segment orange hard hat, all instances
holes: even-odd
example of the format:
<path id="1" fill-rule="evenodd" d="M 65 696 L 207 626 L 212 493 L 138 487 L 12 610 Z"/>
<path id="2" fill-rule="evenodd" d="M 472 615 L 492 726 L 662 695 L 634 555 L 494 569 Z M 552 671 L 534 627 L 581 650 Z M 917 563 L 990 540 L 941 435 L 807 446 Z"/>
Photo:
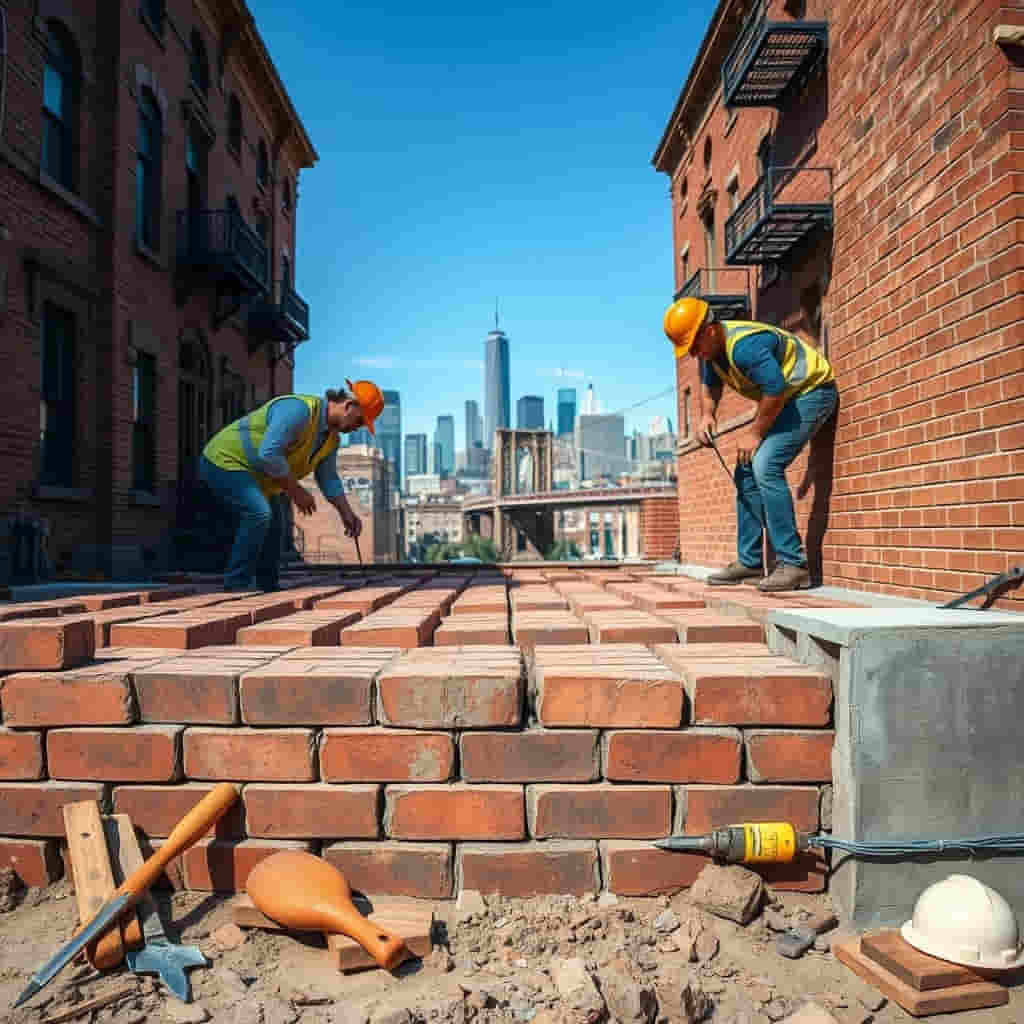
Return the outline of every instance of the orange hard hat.
<path id="1" fill-rule="evenodd" d="M 380 390 L 373 382 L 366 380 L 353 381 L 346 379 L 346 383 L 351 394 L 361 408 L 363 416 L 364 424 L 371 434 L 375 435 L 374 422 L 383 409 L 385 404 L 383 396 Z"/>
<path id="2" fill-rule="evenodd" d="M 689 297 L 676 300 L 666 311 L 663 325 L 666 336 L 674 343 L 676 357 L 680 357 L 688 354 L 696 335 L 707 319 L 709 306 L 705 300 Z"/>

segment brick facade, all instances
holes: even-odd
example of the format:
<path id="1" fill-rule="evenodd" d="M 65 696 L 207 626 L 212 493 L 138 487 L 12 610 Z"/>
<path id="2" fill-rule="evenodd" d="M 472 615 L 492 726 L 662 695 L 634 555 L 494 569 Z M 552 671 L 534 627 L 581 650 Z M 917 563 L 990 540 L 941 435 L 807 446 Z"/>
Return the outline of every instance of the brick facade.
<path id="1" fill-rule="evenodd" d="M 7 370 L 0 385 L 0 441 L 6 470 L 0 485 L 0 510 L 23 517 L 47 524 L 49 562 L 82 570 L 123 573 L 167 561 L 167 531 L 175 519 L 179 483 L 189 480 L 196 452 L 215 429 L 257 403 L 291 388 L 293 362 L 280 339 L 253 336 L 245 303 L 219 326 L 214 311 L 214 284 L 210 272 L 184 277 L 176 252 L 179 213 L 189 206 L 187 147 L 206 154 L 206 171 L 195 176 L 193 208 L 224 210 L 232 196 L 244 223 L 265 233 L 268 279 L 276 283 L 295 266 L 295 223 L 298 173 L 317 158 L 242 0 L 167 0 L 161 25 L 142 13 L 146 4 L 89 0 L 14 0 L 6 5 L 8 26 L 6 113 L 0 129 L 0 345 Z M 47 134 L 57 131 L 44 106 L 44 79 L 54 86 L 53 67 L 62 68 L 66 100 L 59 119 L 70 156 L 66 164 L 47 158 Z M 137 229 L 137 180 L 146 161 L 157 182 L 148 231 Z M 57 474 L 46 469 L 39 427 L 43 402 L 57 435 L 50 451 L 71 447 Z M 152 382 L 151 427 L 136 424 L 137 394 Z M 143 112 L 150 109 L 159 128 L 148 156 L 140 132 Z M 235 151 L 228 114 L 236 99 L 241 113 L 241 143 Z M 68 354 L 68 377 L 50 357 Z M 70 391 L 71 402 L 61 405 L 61 390 Z"/>
<path id="2" fill-rule="evenodd" d="M 751 268 L 752 316 L 796 331 L 825 349 L 836 371 L 841 403 L 837 427 L 817 439 L 788 472 L 813 568 L 826 582 L 936 601 L 970 589 L 1022 560 L 1024 549 L 1024 400 L 1024 291 L 1022 50 L 993 42 L 996 25 L 1024 23 L 1019 6 L 995 2 L 859 5 L 771 1 L 768 19 L 788 21 L 797 5 L 803 18 L 828 20 L 828 47 L 824 63 L 783 109 L 737 108 L 731 112 L 722 106 L 721 65 L 754 5 L 746 0 L 725 0 L 719 6 L 653 162 L 671 179 L 676 289 L 709 259 L 701 213 L 715 211 L 714 263 L 725 267 L 722 229 L 735 200 L 742 202 L 761 174 L 757 148 L 770 136 L 770 164 L 832 168 L 834 228 L 807 240 L 779 265 Z M 681 431 L 678 469 L 682 560 L 692 564 L 721 565 L 735 557 L 734 491 L 715 456 L 691 440 L 698 410 L 696 365 L 688 358 L 677 366 Z M 732 465 L 736 430 L 748 421 L 753 406 L 727 393 L 718 411 L 723 455 Z"/>

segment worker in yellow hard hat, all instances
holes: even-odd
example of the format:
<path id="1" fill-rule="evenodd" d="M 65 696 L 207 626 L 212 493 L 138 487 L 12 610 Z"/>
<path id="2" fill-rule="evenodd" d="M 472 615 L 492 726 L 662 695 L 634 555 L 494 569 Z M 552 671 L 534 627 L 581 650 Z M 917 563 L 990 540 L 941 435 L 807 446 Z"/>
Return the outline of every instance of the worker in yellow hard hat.
<path id="1" fill-rule="evenodd" d="M 233 509 L 240 519 L 223 580 L 227 590 L 261 589 L 268 591 L 278 589 L 278 568 L 282 526 L 279 503 L 271 500 L 284 492 L 301 513 L 310 514 L 316 509 L 313 496 L 299 482 L 313 472 L 322 495 L 338 510 L 347 536 L 358 537 L 362 529 L 361 519 L 350 507 L 337 472 L 335 455 L 341 435 L 365 427 L 374 435 L 374 422 L 384 407 L 383 395 L 375 384 L 367 380 L 346 381 L 347 389 L 329 389 L 322 395 L 291 394 L 279 396 L 222 428 L 206 445 L 200 458 L 199 477 L 220 501 Z"/>
<path id="2" fill-rule="evenodd" d="M 734 478 L 737 494 L 737 560 L 706 579 L 711 585 L 732 584 L 758 579 L 757 589 L 770 592 L 800 589 L 810 584 L 806 553 L 796 525 L 793 501 L 786 479 L 786 470 L 800 451 L 835 412 L 839 399 L 832 368 L 823 353 L 796 335 L 769 324 L 747 321 L 718 320 L 706 301 L 689 297 L 673 302 L 664 316 L 664 331 L 673 344 L 677 359 L 688 354 L 701 361 L 697 437 L 703 445 L 715 444 L 716 415 L 724 384 L 757 404 L 754 420 L 739 433 Z M 778 561 L 772 573 L 763 580 L 762 526 L 767 532 Z"/>

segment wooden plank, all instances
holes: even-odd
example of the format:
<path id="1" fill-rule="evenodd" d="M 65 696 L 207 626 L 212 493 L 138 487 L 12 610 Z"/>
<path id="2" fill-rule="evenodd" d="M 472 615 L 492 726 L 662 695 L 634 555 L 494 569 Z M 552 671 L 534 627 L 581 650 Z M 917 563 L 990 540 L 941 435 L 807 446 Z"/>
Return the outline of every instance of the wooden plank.
<path id="1" fill-rule="evenodd" d="M 114 881 L 98 801 L 81 801 L 63 805 L 63 815 L 71 862 L 80 923 L 87 923 L 116 889 Z M 124 957 L 123 937 L 119 926 L 114 926 L 85 948 L 89 964 L 98 969 L 107 969 L 121 963 Z"/>
<path id="2" fill-rule="evenodd" d="M 126 878 L 145 862 L 132 822 L 126 813 L 103 817 L 103 822 L 112 871 L 116 885 L 120 886 Z M 122 932 L 125 948 L 134 950 L 142 948 L 144 941 L 137 911 L 134 907 L 127 916 L 123 916 L 121 920 Z M 140 902 L 139 906 L 152 902 L 148 892 Z"/>
<path id="3" fill-rule="evenodd" d="M 920 1017 L 935 1014 L 1005 1005 L 1009 1000 L 1009 991 L 998 984 L 987 982 L 970 983 L 922 992 L 916 990 L 861 952 L 861 937 L 853 937 L 848 940 L 834 943 L 832 947 L 833 954 L 858 976 L 915 1017 Z"/>
<path id="4" fill-rule="evenodd" d="M 402 936 L 410 952 L 416 957 L 425 957 L 430 953 L 432 946 L 433 911 L 428 905 L 397 899 L 390 901 L 375 900 L 372 906 L 366 899 L 353 895 L 353 900 L 358 910 L 383 928 Z M 376 963 L 360 945 L 346 935 L 326 933 L 327 955 L 340 971 L 346 972 L 378 967 Z M 255 927 L 268 930 L 285 931 L 281 925 L 262 914 L 247 895 L 241 893 L 230 901 L 232 921 L 240 927 Z"/>
<path id="5" fill-rule="evenodd" d="M 863 954 L 918 991 L 930 991 L 935 989 L 985 981 L 985 978 L 964 966 L 948 962 L 926 954 L 909 944 L 897 930 L 891 930 L 861 938 L 861 950 Z"/>
<path id="6" fill-rule="evenodd" d="M 41 1020 L 39 1024 L 56 1024 L 89 1014 L 94 1010 L 107 1006 L 124 998 L 138 995 L 139 989 L 137 983 L 133 981 L 117 988 L 65 1008 Z"/>

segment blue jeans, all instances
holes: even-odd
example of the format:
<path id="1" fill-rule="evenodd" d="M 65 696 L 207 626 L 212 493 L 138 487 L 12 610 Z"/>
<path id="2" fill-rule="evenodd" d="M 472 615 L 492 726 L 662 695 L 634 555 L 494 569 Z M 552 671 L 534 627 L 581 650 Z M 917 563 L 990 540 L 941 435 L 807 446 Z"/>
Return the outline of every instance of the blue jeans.
<path id="1" fill-rule="evenodd" d="M 737 465 L 734 475 L 737 492 L 738 558 L 746 567 L 757 568 L 762 565 L 762 528 L 766 529 L 779 563 L 801 567 L 807 567 L 805 550 L 797 529 L 792 495 L 786 480 L 786 470 L 800 451 L 827 421 L 836 408 L 838 393 L 835 384 L 827 384 L 800 395 L 787 402 L 758 447 L 750 465 Z"/>
<path id="2" fill-rule="evenodd" d="M 222 503 L 228 505 L 239 521 L 224 578 L 225 589 L 232 590 L 252 589 L 253 585 L 263 590 L 277 590 L 279 583 L 278 577 L 282 522 L 279 502 L 268 500 L 251 474 L 245 470 L 231 471 L 220 468 L 202 455 L 200 459 L 199 477 Z"/>

